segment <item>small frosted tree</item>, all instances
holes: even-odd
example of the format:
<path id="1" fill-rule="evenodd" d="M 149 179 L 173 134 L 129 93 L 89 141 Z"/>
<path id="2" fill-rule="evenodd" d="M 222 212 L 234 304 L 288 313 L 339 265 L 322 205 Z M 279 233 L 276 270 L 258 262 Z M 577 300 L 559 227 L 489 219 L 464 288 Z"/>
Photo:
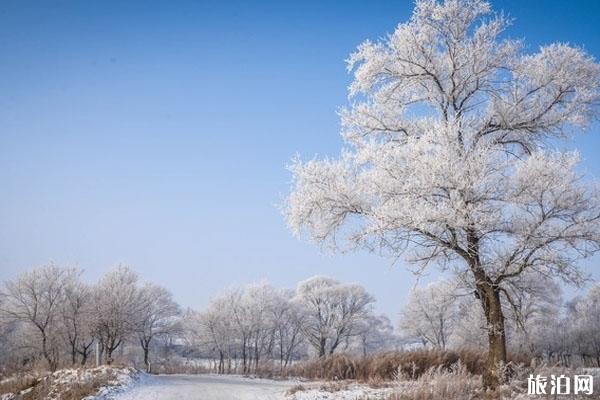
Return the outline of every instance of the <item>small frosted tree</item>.
<path id="1" fill-rule="evenodd" d="M 600 66 L 581 49 L 564 44 L 552 44 L 541 48 L 537 53 L 525 54 L 521 43 L 499 37 L 509 22 L 503 15 L 492 15 L 489 3 L 481 0 L 417 0 L 412 17 L 379 43 L 363 42 L 349 60 L 349 69 L 355 73 L 349 92 L 353 104 L 342 112 L 342 133 L 347 145 L 339 160 L 295 161 L 291 167 L 294 179 L 286 210 L 287 221 L 296 234 L 307 232 L 314 241 L 338 248 L 345 243 L 398 256 L 403 252 L 408 260 L 422 268 L 434 263 L 469 276 L 486 319 L 489 350 L 487 367 L 483 379 L 485 388 L 497 387 L 502 375 L 499 366 L 506 361 L 506 344 L 502 298 L 511 294 L 505 287 L 524 272 L 544 274 L 577 284 L 585 279 L 576 262 L 596 252 L 600 243 L 600 208 L 598 193 L 586 185 L 576 170 L 578 154 L 548 150 L 546 144 L 588 124 L 598 113 Z"/>
<path id="2" fill-rule="evenodd" d="M 576 343 L 578 347 L 581 347 L 580 352 L 585 363 L 586 356 L 592 358 L 595 362 L 595 366 L 600 367 L 600 287 L 598 283 L 591 287 L 586 296 L 575 301 L 571 324 L 569 324 L 572 332 L 572 341 Z"/>
<path id="3" fill-rule="evenodd" d="M 139 314 L 134 317 L 137 321 L 135 329 L 144 355 L 144 362 L 147 372 L 150 372 L 150 360 L 149 356 L 151 345 L 156 339 L 166 338 L 181 331 L 178 318 L 181 313 L 179 305 L 175 302 L 171 293 L 164 287 L 152 284 L 146 284 L 141 289 L 140 297 L 141 305 Z"/>
<path id="4" fill-rule="evenodd" d="M 92 292 L 91 288 L 79 279 L 73 279 L 64 287 L 64 298 L 60 305 L 61 309 L 62 331 L 69 348 L 72 366 L 76 364 L 77 355 L 81 356 L 81 365 L 85 365 L 92 350 L 92 346 L 95 340 L 93 336 L 93 305 Z"/>
<path id="5" fill-rule="evenodd" d="M 190 311 L 185 315 L 183 320 L 187 341 L 195 347 L 204 351 L 206 355 L 212 356 L 216 361 L 216 372 L 220 374 L 232 372 L 232 359 L 236 356 L 238 347 L 236 331 L 230 307 L 230 303 L 225 295 L 211 300 L 206 310 L 200 312 Z"/>
<path id="6" fill-rule="evenodd" d="M 296 292 L 296 300 L 304 310 L 303 331 L 308 341 L 320 357 L 333 354 L 342 345 L 347 343 L 349 339 L 359 335 L 364 322 L 371 314 L 374 298 L 361 286 L 357 284 L 342 284 L 335 280 L 327 277 L 315 276 L 299 283 Z"/>
<path id="7" fill-rule="evenodd" d="M 401 314 L 400 327 L 405 334 L 418 339 L 424 344 L 428 344 L 441 349 L 446 349 L 459 312 L 459 303 L 456 297 L 457 286 L 455 282 L 449 281 L 442 281 L 432 283 L 423 288 L 414 288 L 410 293 L 407 305 L 403 310 Z"/>
<path id="8" fill-rule="evenodd" d="M 104 362 L 109 365 L 113 362 L 113 353 L 126 339 L 135 333 L 139 325 L 139 317 L 142 313 L 144 303 L 138 281 L 138 275 L 126 266 L 120 265 L 115 269 L 105 274 L 94 288 L 93 299 L 93 332 L 99 342 L 104 358 Z"/>
<path id="9" fill-rule="evenodd" d="M 371 314 L 366 317 L 362 322 L 361 326 L 356 330 L 360 333 L 349 343 L 349 350 L 356 354 L 360 354 L 364 357 L 378 352 L 398 350 L 401 344 L 400 337 L 395 333 L 391 322 L 387 316 Z"/>
<path id="10" fill-rule="evenodd" d="M 61 305 L 65 300 L 65 289 L 78 279 L 80 272 L 73 268 L 63 268 L 53 265 L 49 265 L 36 268 L 30 271 L 22 273 L 13 280 L 4 282 L 4 286 L 0 291 L 0 317 L 5 318 L 9 321 L 19 322 L 33 330 L 35 343 L 27 343 L 31 346 L 38 347 L 42 357 L 46 360 L 51 371 L 55 371 L 59 364 L 60 348 L 60 335 L 59 322 L 61 311 Z"/>

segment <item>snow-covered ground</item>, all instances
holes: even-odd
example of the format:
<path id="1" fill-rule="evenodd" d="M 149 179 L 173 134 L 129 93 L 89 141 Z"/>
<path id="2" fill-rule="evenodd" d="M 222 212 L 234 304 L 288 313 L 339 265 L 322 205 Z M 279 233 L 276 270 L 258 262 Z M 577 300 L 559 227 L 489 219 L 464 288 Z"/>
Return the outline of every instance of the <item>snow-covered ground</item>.
<path id="1" fill-rule="evenodd" d="M 235 376 L 199 375 L 161 375 L 155 376 L 145 375 L 140 378 L 138 382 L 121 393 L 110 398 L 116 400 L 279 400 L 286 399 L 285 392 L 297 382 L 290 381 L 277 381 L 261 379 L 254 379 Z"/>
<path id="2" fill-rule="evenodd" d="M 321 388 L 314 388 L 296 392 L 288 397 L 289 400 L 353 400 L 367 398 L 371 400 L 383 400 L 388 399 L 393 392 L 394 388 L 372 388 L 365 385 L 353 384 L 340 390 L 334 391 L 324 390 Z"/>
<path id="3" fill-rule="evenodd" d="M 104 368 L 108 372 L 112 371 L 114 378 L 102 386 L 95 395 L 88 396 L 81 400 L 111 400 L 114 396 L 122 391 L 126 390 L 140 380 L 144 375 L 131 368 L 116 368 L 99 367 L 94 370 L 101 370 Z M 94 371 L 93 369 L 88 371 Z"/>
<path id="4" fill-rule="evenodd" d="M 292 394 L 288 393 L 290 389 L 301 384 L 297 381 L 279 381 L 264 379 L 257 379 L 228 375 L 223 376 L 215 375 L 143 375 L 136 383 L 120 393 L 108 398 L 116 400 L 325 400 L 354 400 L 366 395 L 373 399 L 384 399 L 390 394 L 392 389 L 372 389 L 363 385 L 351 384 L 338 391 L 319 390 L 323 383 L 302 383 L 304 390 L 300 390 Z"/>

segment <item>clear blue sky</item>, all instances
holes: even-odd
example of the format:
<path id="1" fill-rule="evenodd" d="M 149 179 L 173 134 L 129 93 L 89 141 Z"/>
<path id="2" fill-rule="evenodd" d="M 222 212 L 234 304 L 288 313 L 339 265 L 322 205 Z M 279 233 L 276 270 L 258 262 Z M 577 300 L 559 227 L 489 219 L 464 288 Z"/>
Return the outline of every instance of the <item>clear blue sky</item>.
<path id="1" fill-rule="evenodd" d="M 275 205 L 281 201 L 290 178 L 284 166 L 297 151 L 305 157 L 337 154 L 341 146 L 336 109 L 346 103 L 346 87 L 350 80 L 343 61 L 363 39 L 381 37 L 410 16 L 412 1 L 217 1 L 175 2 L 1 1 L 0 7 L 0 280 L 49 261 L 83 267 L 90 281 L 120 262 L 130 264 L 146 278 L 169 287 L 183 305 L 200 307 L 221 288 L 267 278 L 278 286 L 292 286 L 299 280 L 318 273 L 364 284 L 379 300 L 379 308 L 394 317 L 416 279 L 401 266 L 366 254 L 324 255 L 312 245 L 294 239 L 287 230 Z M 526 39 L 532 50 L 544 43 L 564 41 L 583 46 L 600 60 L 600 3 L 592 1 L 493 1 L 492 3 L 516 19 L 508 35 Z M 599 178 L 600 127 L 596 125 L 592 131 L 569 145 L 582 149 L 585 170 Z"/>

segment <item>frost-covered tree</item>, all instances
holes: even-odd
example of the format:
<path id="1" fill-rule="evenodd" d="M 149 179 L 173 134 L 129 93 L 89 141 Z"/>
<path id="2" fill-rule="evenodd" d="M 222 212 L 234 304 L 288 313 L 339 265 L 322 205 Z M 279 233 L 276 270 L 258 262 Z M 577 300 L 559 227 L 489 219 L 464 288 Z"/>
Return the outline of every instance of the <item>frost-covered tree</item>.
<path id="1" fill-rule="evenodd" d="M 400 327 L 403 332 L 410 337 L 416 338 L 424 344 L 442 349 L 446 349 L 455 324 L 458 317 L 459 305 L 457 298 L 457 286 L 455 281 L 440 281 L 431 283 L 423 288 L 416 287 L 411 290 L 407 303 L 401 314 Z"/>
<path id="2" fill-rule="evenodd" d="M 61 301 L 60 310 L 63 334 L 68 345 L 72 364 L 76 365 L 77 355 L 81 356 L 80 364 L 85 365 L 92 348 L 94 342 L 93 329 L 93 305 L 92 292 L 91 288 L 80 280 L 80 275 L 76 279 L 72 279 L 65 287 L 63 300 Z"/>
<path id="3" fill-rule="evenodd" d="M 568 323 L 564 325 L 571 327 L 571 333 L 570 338 L 572 343 L 577 346 L 577 351 L 585 362 L 587 358 L 595 361 L 595 366 L 600 367 L 600 284 L 596 284 L 591 287 L 586 295 L 578 299 L 573 303 Z"/>
<path id="4" fill-rule="evenodd" d="M 212 299 L 207 308 L 203 312 L 189 311 L 184 318 L 184 325 L 188 343 L 202 351 L 204 356 L 208 356 L 216 360 L 216 372 L 221 374 L 226 372 L 230 373 L 235 366 L 232 361 L 237 355 L 238 348 L 237 333 L 230 307 L 230 299 L 226 294 L 222 296 Z"/>
<path id="5" fill-rule="evenodd" d="M 19 322 L 25 327 L 30 327 L 34 334 L 35 342 L 29 344 L 38 348 L 52 372 L 58 367 L 61 347 L 60 325 L 59 323 L 61 306 L 65 298 L 65 288 L 78 278 L 79 271 L 72 268 L 62 268 L 55 265 L 47 265 L 23 273 L 13 280 L 6 281 L 0 293 L 0 315 L 5 319 Z"/>
<path id="6" fill-rule="evenodd" d="M 356 336 L 360 333 L 363 321 L 371 315 L 371 308 L 374 298 L 361 286 L 357 284 L 342 284 L 331 278 L 317 276 L 298 283 L 296 294 L 296 300 L 301 304 L 305 311 L 303 322 L 305 336 L 320 357 L 334 353 L 339 346 L 347 342 L 349 338 Z"/>
<path id="7" fill-rule="evenodd" d="M 291 167 L 294 180 L 285 211 L 288 224 L 297 235 L 306 231 L 313 240 L 339 249 L 343 242 L 388 253 L 395 257 L 405 253 L 406 259 L 422 268 L 434 263 L 469 274 L 486 319 L 489 353 L 483 386 L 496 388 L 501 378 L 499 365 L 506 361 L 505 316 L 501 298 L 509 295 L 506 286 L 524 272 L 543 274 L 578 284 L 584 279 L 576 261 L 597 251 L 600 243 L 600 208 L 598 192 L 585 185 L 576 169 L 579 158 L 576 153 L 548 150 L 545 144 L 587 125 L 598 113 L 600 66 L 580 48 L 560 43 L 541 47 L 537 53 L 525 54 L 523 43 L 500 37 L 509 22 L 503 15 L 492 14 L 490 4 L 482 0 L 417 0 L 413 16 L 380 42 L 365 41 L 349 59 L 348 66 L 355 76 L 348 90 L 353 104 L 342 112 L 343 137 L 348 145 L 338 160 L 295 161 Z"/>
<path id="8" fill-rule="evenodd" d="M 272 353 L 275 346 L 275 329 L 276 323 L 274 309 L 281 300 L 277 289 L 267 283 L 264 282 L 256 284 L 250 285 L 245 288 L 242 300 L 244 308 L 246 311 L 246 319 L 251 329 L 249 348 L 252 352 L 251 356 L 255 370 L 257 370 L 262 357 Z"/>
<path id="9" fill-rule="evenodd" d="M 180 314 L 180 310 L 179 305 L 175 302 L 171 293 L 164 287 L 152 284 L 146 284 L 140 290 L 140 297 L 141 305 L 139 315 L 136 316 L 136 331 L 144 356 L 144 364 L 148 372 L 150 372 L 150 347 L 154 340 L 166 337 L 176 333 L 181 329 L 177 318 Z"/>
<path id="10" fill-rule="evenodd" d="M 122 265 L 103 276 L 94 289 L 93 299 L 94 305 L 94 334 L 99 341 L 104 358 L 104 362 L 110 365 L 113 361 L 113 353 L 127 338 L 135 333 L 138 326 L 139 317 L 143 308 L 142 294 L 138 284 L 138 275 L 129 268 Z"/>
<path id="11" fill-rule="evenodd" d="M 303 341 L 302 331 L 304 311 L 299 303 L 292 301 L 293 291 L 277 289 L 267 283 L 263 282 L 240 288 L 226 291 L 212 300 L 204 312 L 192 312 L 186 316 L 186 329 L 190 342 L 215 361 L 215 368 L 218 373 L 230 372 L 237 367 L 236 360 L 240 360 L 241 373 L 246 373 L 257 370 L 262 362 L 269 363 L 277 360 L 282 370 L 296 357 Z"/>
<path id="12" fill-rule="evenodd" d="M 506 288 L 509 295 L 502 298 L 504 308 L 506 309 L 507 333 L 512 350 L 521 353 L 536 353 L 536 343 L 548 328 L 549 323 L 554 319 L 562 316 L 562 290 L 556 281 L 548 277 L 538 274 L 523 273 L 519 278 L 512 280 Z"/>
<path id="13" fill-rule="evenodd" d="M 401 345 L 400 337 L 395 333 L 390 319 L 384 315 L 369 315 L 362 321 L 361 326 L 356 330 L 360 333 L 348 344 L 348 351 L 359 354 L 365 357 L 368 355 L 384 351 L 398 350 Z"/>
<path id="14" fill-rule="evenodd" d="M 273 322 L 273 330 L 275 347 L 273 356 L 279 360 L 281 370 L 285 369 L 297 354 L 297 352 L 304 340 L 302 334 L 302 330 L 305 313 L 303 307 L 298 302 L 292 301 L 294 294 L 292 290 L 278 290 L 272 306 L 270 309 L 271 319 Z"/>
<path id="15" fill-rule="evenodd" d="M 450 348 L 481 350 L 485 348 L 487 344 L 487 339 L 485 334 L 486 326 L 486 321 L 481 305 L 469 298 L 463 298 L 458 305 L 458 312 L 456 321 L 453 328 L 453 332 L 450 338 Z"/>

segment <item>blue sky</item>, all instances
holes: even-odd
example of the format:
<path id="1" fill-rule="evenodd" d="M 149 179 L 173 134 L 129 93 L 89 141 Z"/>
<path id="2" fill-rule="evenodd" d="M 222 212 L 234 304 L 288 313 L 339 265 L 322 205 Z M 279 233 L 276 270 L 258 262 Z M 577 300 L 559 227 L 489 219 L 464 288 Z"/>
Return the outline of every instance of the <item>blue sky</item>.
<path id="1" fill-rule="evenodd" d="M 68 2 L 0 1 L 0 227 L 0 279 L 11 278 L 21 271 L 50 261 L 83 267 L 90 281 L 118 263 L 128 263 L 147 279 L 168 286 L 184 306 L 200 307 L 223 287 L 264 279 L 287 288 L 314 274 L 325 274 L 342 280 L 362 282 L 379 300 L 378 308 L 394 318 L 415 278 L 400 265 L 366 254 L 330 255 L 289 235 L 276 206 L 287 191 L 290 177 L 284 167 L 292 156 L 337 155 L 341 145 L 336 109 L 346 103 L 346 88 L 350 80 L 343 61 L 362 40 L 380 38 L 411 14 L 412 1 L 286 1 Z M 508 35 L 525 39 L 533 51 L 541 44 L 562 41 L 583 46 L 600 60 L 600 3 L 588 1 L 505 1 L 492 2 L 516 20 Z M 600 177 L 600 127 L 596 124 L 591 131 L 568 145 L 581 149 L 587 173 Z M 594 266 L 600 258 L 586 264 Z"/>

